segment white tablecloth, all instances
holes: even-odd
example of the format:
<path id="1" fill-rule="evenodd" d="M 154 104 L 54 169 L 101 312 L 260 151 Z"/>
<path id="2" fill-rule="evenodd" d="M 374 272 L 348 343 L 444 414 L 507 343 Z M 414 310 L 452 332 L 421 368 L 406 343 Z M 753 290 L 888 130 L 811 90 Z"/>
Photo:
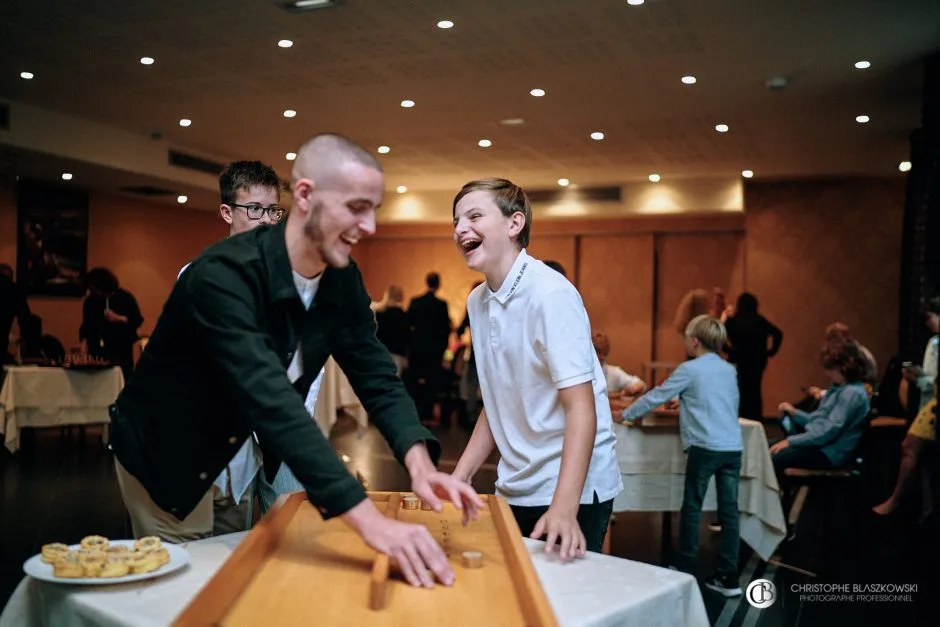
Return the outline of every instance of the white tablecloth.
<path id="1" fill-rule="evenodd" d="M 690 575 L 645 564 L 594 553 L 582 560 L 566 564 L 559 563 L 543 554 L 543 543 L 526 539 L 537 573 L 560 625 L 564 627 L 609 627 L 631 625 L 647 627 L 707 627 L 709 623 L 698 585 Z M 0 627 L 153 627 L 170 625 L 218 569 L 246 534 L 240 533 L 189 543 L 191 563 L 179 572 L 146 582 L 109 586 L 76 586 L 46 583 L 24 577 L 0 617 Z M 454 616 L 454 625 L 461 625 L 460 616 Z M 310 624 L 316 624 L 316 617 L 310 617 Z"/>
<path id="2" fill-rule="evenodd" d="M 615 425 L 617 437 L 617 454 L 625 490 L 614 500 L 614 511 L 680 511 L 683 497 L 686 455 L 682 450 L 678 432 L 673 430 L 622 426 Z M 778 484 L 770 456 L 765 432 L 762 423 L 740 418 L 744 445 L 739 493 L 740 527 L 741 538 L 764 560 L 768 560 L 787 533 Z M 703 511 L 715 511 L 717 507 L 713 478 L 703 505 Z"/>
<path id="3" fill-rule="evenodd" d="M 78 424 L 110 424 L 108 407 L 114 402 L 124 385 L 124 380 L 120 368 L 115 367 L 104 370 L 68 370 L 63 368 L 30 366 L 6 367 L 6 376 L 0 395 L 0 431 L 4 436 L 4 443 L 8 450 L 15 452 L 19 447 L 19 429 L 25 427 L 45 427 Z"/>
<path id="4" fill-rule="evenodd" d="M 330 357 L 325 364 L 323 378 L 314 412 L 314 418 L 324 434 L 328 437 L 337 419 L 338 411 L 343 411 L 353 417 L 362 431 L 368 427 L 368 418 L 364 408 L 354 392 L 348 380 L 334 359 Z"/>

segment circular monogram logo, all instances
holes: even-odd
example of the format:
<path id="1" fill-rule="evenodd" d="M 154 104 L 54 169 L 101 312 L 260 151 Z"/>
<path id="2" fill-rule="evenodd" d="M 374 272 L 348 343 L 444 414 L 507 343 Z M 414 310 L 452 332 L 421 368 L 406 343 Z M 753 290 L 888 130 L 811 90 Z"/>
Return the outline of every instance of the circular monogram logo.
<path id="1" fill-rule="evenodd" d="M 747 586 L 746 593 L 747 601 L 754 607 L 761 609 L 771 606 L 777 600 L 777 592 L 775 584 L 771 581 L 766 579 L 758 579 L 753 581 Z"/>

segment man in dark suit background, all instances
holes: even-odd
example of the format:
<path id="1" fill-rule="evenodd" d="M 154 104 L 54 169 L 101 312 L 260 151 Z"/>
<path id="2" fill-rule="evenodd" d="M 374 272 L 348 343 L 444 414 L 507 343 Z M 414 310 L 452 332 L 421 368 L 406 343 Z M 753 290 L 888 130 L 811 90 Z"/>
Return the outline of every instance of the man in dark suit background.
<path id="1" fill-rule="evenodd" d="M 442 362 L 452 328 L 447 303 L 436 295 L 440 287 L 440 275 L 436 272 L 431 272 L 426 277 L 427 292 L 423 295 L 412 299 L 407 311 L 410 334 L 408 362 L 409 366 L 409 380 L 420 419 L 426 421 L 432 419 L 434 399 L 440 389 L 443 376 Z"/>

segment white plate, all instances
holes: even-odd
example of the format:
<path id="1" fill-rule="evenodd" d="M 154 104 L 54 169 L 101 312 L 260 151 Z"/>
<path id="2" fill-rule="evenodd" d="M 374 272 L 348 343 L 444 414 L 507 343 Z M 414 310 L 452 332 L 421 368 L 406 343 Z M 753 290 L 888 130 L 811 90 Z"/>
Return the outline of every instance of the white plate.
<path id="1" fill-rule="evenodd" d="M 79 585 L 108 585 L 139 581 L 159 577 L 175 571 L 189 563 L 189 553 L 183 547 L 163 541 L 162 546 L 167 549 L 170 557 L 169 563 L 152 572 L 136 574 L 129 574 L 121 577 L 107 578 L 63 578 L 55 576 L 53 566 L 41 561 L 41 554 L 34 555 L 24 563 L 23 569 L 26 574 L 39 580 L 56 583 Z M 135 540 L 111 540 L 110 545 L 123 545 L 133 549 Z M 81 545 L 71 545 L 70 550 L 77 550 Z"/>

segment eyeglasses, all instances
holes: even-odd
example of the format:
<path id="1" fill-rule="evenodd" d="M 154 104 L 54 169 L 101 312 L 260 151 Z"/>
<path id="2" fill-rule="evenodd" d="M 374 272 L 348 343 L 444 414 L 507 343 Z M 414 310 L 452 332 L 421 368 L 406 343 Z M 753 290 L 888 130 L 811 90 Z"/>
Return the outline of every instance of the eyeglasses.
<path id="1" fill-rule="evenodd" d="M 276 205 L 265 207 L 257 203 L 247 204 L 229 203 L 229 206 L 245 209 L 249 219 L 254 220 L 260 220 L 265 213 L 275 222 L 279 222 L 284 214 L 284 209 Z"/>

